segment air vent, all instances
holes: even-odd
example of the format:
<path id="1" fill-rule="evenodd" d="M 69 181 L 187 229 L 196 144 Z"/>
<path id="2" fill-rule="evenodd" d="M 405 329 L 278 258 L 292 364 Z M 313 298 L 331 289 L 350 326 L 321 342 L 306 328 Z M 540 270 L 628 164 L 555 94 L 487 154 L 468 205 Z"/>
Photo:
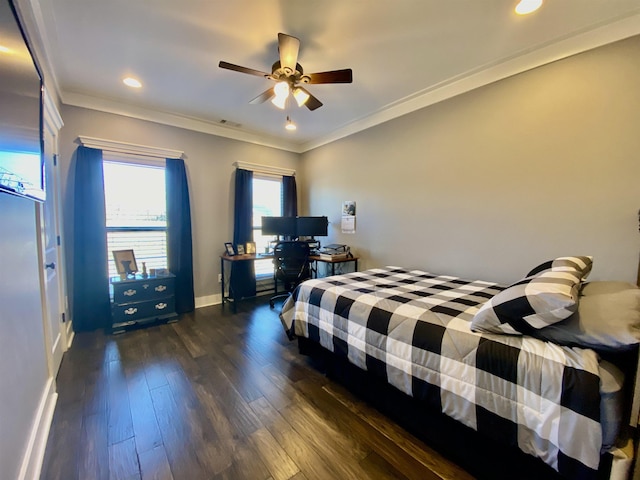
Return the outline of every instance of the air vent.
<path id="1" fill-rule="evenodd" d="M 222 119 L 218 122 L 222 125 L 223 125 L 236 128 L 240 128 L 242 125 L 238 123 L 230 121 L 225 119 Z"/>

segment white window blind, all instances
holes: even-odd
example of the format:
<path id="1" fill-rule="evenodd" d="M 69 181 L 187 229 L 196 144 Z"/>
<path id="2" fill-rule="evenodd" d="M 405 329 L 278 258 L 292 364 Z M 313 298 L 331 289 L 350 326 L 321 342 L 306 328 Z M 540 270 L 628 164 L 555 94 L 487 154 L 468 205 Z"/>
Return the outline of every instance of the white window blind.
<path id="1" fill-rule="evenodd" d="M 280 216 L 282 213 L 282 181 L 281 177 L 266 176 L 254 174 L 253 181 L 253 238 L 256 244 L 257 252 L 264 252 L 266 248 L 275 237 L 273 236 L 266 236 L 262 234 L 262 216 Z M 265 260 L 257 260 L 255 263 L 255 269 L 256 277 L 273 276 L 273 264 L 271 259 Z"/>
<path id="2" fill-rule="evenodd" d="M 147 268 L 167 268 L 167 237 L 165 171 L 164 167 L 119 162 L 103 161 L 109 274 L 111 276 L 117 276 L 112 251 L 134 249 L 138 271 L 142 271 L 142 263 L 145 262 Z"/>

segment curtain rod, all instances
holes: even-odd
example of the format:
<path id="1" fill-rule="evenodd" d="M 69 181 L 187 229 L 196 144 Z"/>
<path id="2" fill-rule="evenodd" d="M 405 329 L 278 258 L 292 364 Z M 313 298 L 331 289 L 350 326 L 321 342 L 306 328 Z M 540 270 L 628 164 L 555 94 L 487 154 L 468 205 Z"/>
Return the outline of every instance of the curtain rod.
<path id="1" fill-rule="evenodd" d="M 173 159 L 184 158 L 184 152 L 182 151 L 140 145 L 123 142 L 95 138 L 84 136 L 78 136 L 77 142 L 81 145 L 90 148 L 100 149 L 104 151 L 134 155 L 160 158 L 164 159 L 169 158 Z"/>
<path id="2" fill-rule="evenodd" d="M 286 176 L 295 176 L 296 171 L 293 169 L 257 164 L 237 161 L 232 164 L 238 168 L 253 171 L 259 173 Z"/>

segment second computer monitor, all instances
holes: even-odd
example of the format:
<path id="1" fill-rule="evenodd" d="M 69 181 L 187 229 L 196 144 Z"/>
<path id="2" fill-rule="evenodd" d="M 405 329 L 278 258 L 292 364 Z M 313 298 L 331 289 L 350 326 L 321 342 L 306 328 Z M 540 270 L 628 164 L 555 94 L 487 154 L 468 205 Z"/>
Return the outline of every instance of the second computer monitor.
<path id="1" fill-rule="evenodd" d="M 328 236 L 328 218 L 325 216 L 310 216 L 308 217 L 297 217 L 297 228 L 296 232 L 298 237 L 303 236 L 309 237 L 322 236 Z"/>

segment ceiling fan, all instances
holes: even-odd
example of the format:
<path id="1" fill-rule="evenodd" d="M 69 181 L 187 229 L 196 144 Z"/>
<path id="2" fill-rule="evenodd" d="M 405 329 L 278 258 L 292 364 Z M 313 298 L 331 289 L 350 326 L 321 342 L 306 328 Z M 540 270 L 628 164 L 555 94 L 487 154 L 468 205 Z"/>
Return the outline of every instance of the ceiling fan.
<path id="1" fill-rule="evenodd" d="M 288 97 L 291 93 L 299 106 L 305 106 L 312 111 L 324 105 L 300 84 L 315 84 L 352 83 L 352 69 L 346 69 L 315 73 L 305 74 L 302 67 L 297 61 L 300 44 L 300 39 L 283 33 L 278 33 L 278 40 L 279 60 L 273 64 L 271 73 L 264 72 L 236 65 L 223 61 L 218 62 L 220 68 L 263 77 L 277 82 L 275 86 L 265 91 L 249 102 L 251 104 L 263 103 L 269 100 L 281 109 L 285 108 Z"/>

